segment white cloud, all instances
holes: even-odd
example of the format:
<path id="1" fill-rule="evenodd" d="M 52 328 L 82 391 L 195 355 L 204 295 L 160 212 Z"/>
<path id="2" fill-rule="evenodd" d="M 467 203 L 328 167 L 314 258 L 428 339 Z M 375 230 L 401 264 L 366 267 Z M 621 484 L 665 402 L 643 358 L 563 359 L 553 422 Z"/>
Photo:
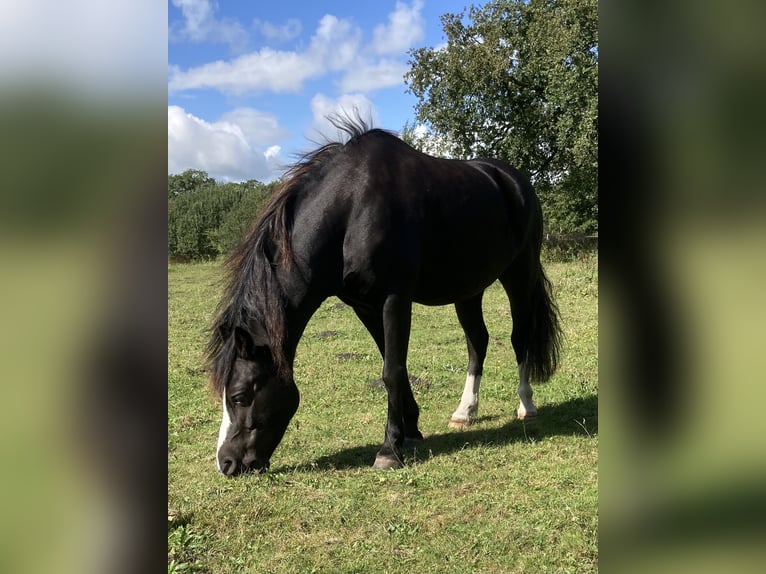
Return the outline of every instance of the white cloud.
<path id="1" fill-rule="evenodd" d="M 239 94 L 258 91 L 291 92 L 299 91 L 307 79 L 324 75 L 329 70 L 342 70 L 351 64 L 356 57 L 362 32 L 349 21 L 326 15 L 321 20 L 308 48 L 302 52 L 274 50 L 266 47 L 258 51 L 243 55 L 228 61 L 217 61 L 184 71 L 176 66 L 170 66 L 169 91 L 175 91 L 204 88 L 214 88 L 228 93 Z"/>
<path id="2" fill-rule="evenodd" d="M 307 80 L 321 77 L 331 72 L 344 72 L 338 84 L 343 93 L 369 92 L 379 89 L 401 85 L 408 68 L 407 64 L 394 56 L 403 54 L 423 37 L 422 0 L 415 0 L 410 4 L 397 2 L 395 10 L 388 15 L 388 22 L 375 27 L 372 42 L 362 48 L 362 30 L 351 21 L 328 14 L 321 18 L 307 46 L 301 51 L 276 50 L 268 47 L 228 60 L 211 62 L 185 70 L 173 65 L 169 66 L 169 89 L 171 93 L 186 90 L 209 88 L 236 95 L 266 91 L 281 93 L 300 91 Z M 184 12 L 186 24 L 185 31 L 191 37 L 210 38 L 211 30 L 225 24 L 215 19 L 211 3 L 207 0 L 173 0 Z M 253 26 L 265 36 L 275 40 L 285 40 L 300 34 L 301 24 L 297 19 L 291 19 L 281 26 L 258 20 L 253 21 Z M 391 55 L 380 59 L 371 59 L 375 55 Z"/>
<path id="3" fill-rule="evenodd" d="M 278 156 L 281 151 L 281 146 L 277 145 L 273 145 L 268 148 L 264 154 L 267 159 L 273 158 Z"/>
<path id="4" fill-rule="evenodd" d="M 214 178 L 229 181 L 240 181 L 250 179 L 268 181 L 280 175 L 282 162 L 279 157 L 280 147 L 273 145 L 263 152 L 252 144 L 256 141 L 264 141 L 268 139 L 265 131 L 259 131 L 268 121 L 259 123 L 260 112 L 240 108 L 231 112 L 216 122 L 208 122 L 189 113 L 179 106 L 168 106 L 168 173 L 179 173 L 191 168 L 204 170 Z M 276 137 L 283 132 L 279 126 L 275 126 Z M 238 123 L 238 119 L 243 120 L 242 124 Z"/>
<path id="5" fill-rule="evenodd" d="M 288 134 L 287 130 L 279 126 L 277 117 L 273 114 L 249 108 L 240 107 L 229 111 L 222 115 L 218 122 L 226 122 L 238 126 L 242 131 L 247 143 L 251 146 L 267 145 L 285 139 Z"/>
<path id="6" fill-rule="evenodd" d="M 341 89 L 345 92 L 369 92 L 378 89 L 400 85 L 404 83 L 403 76 L 410 68 L 405 64 L 395 60 L 384 59 L 376 63 L 372 63 L 362 64 L 348 71 L 341 81 Z"/>
<path id="7" fill-rule="evenodd" d="M 342 70 L 354 61 L 358 52 L 361 38 L 361 30 L 353 25 L 349 20 L 339 19 L 331 14 L 323 16 L 313 37 L 308 52 L 312 57 L 321 62 L 327 68 L 333 70 Z"/>
<path id="8" fill-rule="evenodd" d="M 204 34 L 204 30 L 209 22 L 213 19 L 213 11 L 211 3 L 206 0 L 172 0 L 172 4 L 181 10 L 185 20 L 184 32 L 194 39 L 201 39 Z"/>
<path id="9" fill-rule="evenodd" d="M 416 0 L 410 5 L 397 1 L 395 11 L 388 15 L 388 24 L 377 26 L 374 31 L 373 47 L 376 53 L 383 54 L 403 53 L 410 49 L 415 43 L 423 39 L 424 35 L 424 21 L 421 12 L 423 5 L 422 0 Z"/>
<path id="10" fill-rule="evenodd" d="M 306 79 L 320 75 L 324 72 L 307 55 L 286 51 L 277 51 L 264 47 L 260 51 L 240 56 L 230 61 L 217 61 L 184 71 L 172 66 L 170 72 L 169 88 L 171 92 L 190 89 L 211 88 L 234 94 L 240 94 L 253 91 L 294 92 L 299 90 Z"/>
<path id="11" fill-rule="evenodd" d="M 291 40 L 299 36 L 302 30 L 302 25 L 299 19 L 289 18 L 284 24 L 280 25 L 258 19 L 253 20 L 253 26 L 261 35 L 270 40 L 282 42 Z"/>
<path id="12" fill-rule="evenodd" d="M 215 7 L 213 3 L 208 0 L 171 0 L 172 4 L 181 10 L 184 18 L 184 26 L 179 30 L 173 27 L 169 30 L 170 39 L 178 41 L 185 40 L 196 42 L 228 43 L 232 49 L 241 50 L 246 46 L 248 38 L 247 33 L 240 23 L 229 19 L 219 20 L 214 15 Z"/>
<path id="13" fill-rule="evenodd" d="M 316 94 L 311 101 L 311 107 L 313 118 L 312 128 L 315 134 L 309 134 L 310 139 L 324 139 L 335 141 L 343 138 L 343 134 L 327 117 L 337 116 L 354 119 L 358 116 L 367 123 L 369 128 L 379 124 L 379 115 L 376 107 L 365 95 L 358 94 L 345 94 L 336 99 L 330 98 L 322 94 Z M 315 137 L 317 132 L 320 138 Z"/>

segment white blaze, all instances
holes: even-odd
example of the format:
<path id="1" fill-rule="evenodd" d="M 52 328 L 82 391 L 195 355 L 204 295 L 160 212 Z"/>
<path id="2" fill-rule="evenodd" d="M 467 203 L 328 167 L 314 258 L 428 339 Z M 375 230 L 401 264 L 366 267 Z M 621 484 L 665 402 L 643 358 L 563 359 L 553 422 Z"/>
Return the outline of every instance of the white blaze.
<path id="1" fill-rule="evenodd" d="M 220 465 L 218 454 L 222 445 L 226 438 L 231 422 L 226 405 L 225 388 L 222 394 L 223 414 L 222 422 L 220 428 L 218 438 L 216 454 L 216 466 L 220 473 L 222 471 Z"/>

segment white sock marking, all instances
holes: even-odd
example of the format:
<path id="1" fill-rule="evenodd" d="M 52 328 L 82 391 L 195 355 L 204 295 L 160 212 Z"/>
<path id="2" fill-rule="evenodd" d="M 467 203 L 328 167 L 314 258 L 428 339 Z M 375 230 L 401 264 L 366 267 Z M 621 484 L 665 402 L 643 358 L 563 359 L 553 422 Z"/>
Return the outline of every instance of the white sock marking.
<path id="1" fill-rule="evenodd" d="M 216 459 L 216 466 L 219 472 L 222 472 L 219 461 L 218 452 L 226 438 L 231 422 L 226 405 L 225 388 L 222 394 L 223 414 L 222 422 L 219 431 L 216 454 L 215 461 Z"/>
<path id="2" fill-rule="evenodd" d="M 528 375 L 525 363 L 520 363 L 518 368 L 519 372 L 519 385 L 517 390 L 520 400 L 520 404 L 517 413 L 519 419 L 523 419 L 529 416 L 534 416 L 538 413 L 532 399 L 533 391 L 528 379 Z"/>
<path id="3" fill-rule="evenodd" d="M 468 373 L 460 403 L 458 407 L 452 416 L 452 420 L 469 422 L 471 418 L 475 418 L 478 412 L 479 395 L 479 391 L 481 379 L 481 375 L 476 376 Z"/>

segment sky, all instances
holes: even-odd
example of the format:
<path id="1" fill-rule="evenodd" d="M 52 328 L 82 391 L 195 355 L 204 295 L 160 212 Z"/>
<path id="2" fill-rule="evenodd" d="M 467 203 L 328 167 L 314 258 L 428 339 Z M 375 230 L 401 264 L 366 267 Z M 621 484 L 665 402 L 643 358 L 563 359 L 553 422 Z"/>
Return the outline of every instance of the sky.
<path id="1" fill-rule="evenodd" d="M 170 0 L 168 7 L 168 173 L 179 173 L 187 169 L 201 169 L 220 181 L 258 180 L 267 182 L 279 177 L 298 155 L 315 147 L 323 138 L 338 139 L 338 131 L 325 119 L 329 113 L 356 109 L 375 126 L 399 132 L 407 122 L 414 123 L 416 98 L 407 92 L 403 77 L 408 68 L 409 50 L 421 47 L 439 47 L 446 42 L 439 17 L 445 12 L 460 13 L 469 2 L 465 0 L 333 0 L 313 2 L 286 0 L 263 2 L 216 2 L 212 0 Z"/>

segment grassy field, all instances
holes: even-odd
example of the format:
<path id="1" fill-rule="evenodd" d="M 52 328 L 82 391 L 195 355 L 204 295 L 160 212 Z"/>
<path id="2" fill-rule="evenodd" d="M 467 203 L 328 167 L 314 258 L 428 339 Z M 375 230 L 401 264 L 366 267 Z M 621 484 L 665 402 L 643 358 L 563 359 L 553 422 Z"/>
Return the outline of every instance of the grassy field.
<path id="1" fill-rule="evenodd" d="M 588 256 L 569 263 L 550 263 L 545 267 L 555 287 L 566 339 L 561 368 L 549 383 L 535 387 L 538 420 L 524 424 L 515 418 L 517 374 L 510 340 L 511 324 L 507 298 L 498 283 L 487 290 L 484 300 L 485 318 L 491 337 L 482 383 L 478 422 L 463 432 L 446 427 L 460 399 L 467 363 L 465 344 L 453 307 L 415 307 L 408 364 L 421 414 L 420 428 L 427 439 L 420 448 L 405 451 L 405 469 L 378 473 L 370 468 L 383 438 L 386 404 L 385 390 L 377 383 L 383 366 L 374 343 L 351 311 L 336 299 L 327 299 L 310 322 L 298 350 L 294 374 L 301 393 L 301 405 L 272 459 L 270 473 L 227 479 L 217 473 L 213 460 L 221 413 L 220 402 L 212 397 L 201 369 L 204 330 L 220 294 L 220 263 L 169 264 L 168 416 L 168 572 L 336 573 L 487 572 L 597 572 L 598 332 L 598 256 Z"/>

